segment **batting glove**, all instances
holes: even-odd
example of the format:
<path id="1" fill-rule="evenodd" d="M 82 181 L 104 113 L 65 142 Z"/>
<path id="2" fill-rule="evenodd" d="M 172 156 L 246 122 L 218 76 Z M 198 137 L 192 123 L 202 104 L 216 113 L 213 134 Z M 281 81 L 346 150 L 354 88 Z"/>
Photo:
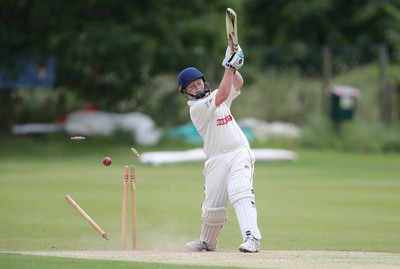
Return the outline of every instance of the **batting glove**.
<path id="1" fill-rule="evenodd" d="M 243 66 L 244 62 L 244 54 L 239 44 L 238 46 L 238 50 L 236 51 L 231 51 L 230 46 L 227 47 L 224 60 L 222 62 L 222 66 L 226 68 L 234 71 L 238 70 Z"/>

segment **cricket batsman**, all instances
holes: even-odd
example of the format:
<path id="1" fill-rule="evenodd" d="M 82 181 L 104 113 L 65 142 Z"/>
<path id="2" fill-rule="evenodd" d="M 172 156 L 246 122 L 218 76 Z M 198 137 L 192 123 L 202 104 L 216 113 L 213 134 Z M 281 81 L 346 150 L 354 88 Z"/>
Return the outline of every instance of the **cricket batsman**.
<path id="1" fill-rule="evenodd" d="M 234 208 L 243 240 L 239 247 L 240 252 L 256 253 L 260 251 L 260 241 L 262 237 L 257 224 L 257 212 L 253 187 L 253 178 L 255 157 L 251 150 L 247 139 L 235 120 L 230 109 L 233 101 L 240 93 L 244 81 L 239 69 L 244 65 L 244 55 L 240 46 L 234 52 L 229 45 L 221 65 L 225 68 L 218 90 L 210 91 L 210 87 L 204 75 L 194 67 L 189 67 L 181 71 L 178 76 L 179 91 L 187 97 L 191 120 L 202 138 L 206 157 L 203 173 L 205 178 L 204 193 L 204 200 L 202 204 L 202 213 L 201 218 L 202 222 L 200 238 L 186 244 L 187 248 L 192 251 L 215 251 L 219 232 L 227 220 L 227 205 L 228 199 Z"/>

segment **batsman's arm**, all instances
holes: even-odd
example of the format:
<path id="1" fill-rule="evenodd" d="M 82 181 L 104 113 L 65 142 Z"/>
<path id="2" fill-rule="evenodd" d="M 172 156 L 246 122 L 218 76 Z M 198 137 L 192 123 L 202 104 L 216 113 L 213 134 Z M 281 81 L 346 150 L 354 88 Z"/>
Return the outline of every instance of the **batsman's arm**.
<path id="1" fill-rule="evenodd" d="M 234 74 L 234 70 L 233 70 L 226 68 L 225 69 L 224 74 L 220 83 L 216 96 L 216 102 L 215 100 L 216 106 L 220 106 L 228 97 L 230 92 L 231 87 L 233 83 Z"/>
<path id="2" fill-rule="evenodd" d="M 242 76 L 239 71 L 236 71 L 234 74 L 233 82 L 234 88 L 235 86 L 236 91 L 240 91 L 244 83 L 244 80 Z"/>
<path id="3" fill-rule="evenodd" d="M 216 105 L 219 106 L 229 97 L 232 85 L 235 87 L 236 91 L 240 91 L 241 88 L 244 82 L 243 78 L 239 72 L 226 68 L 218 89 L 216 96 Z"/>

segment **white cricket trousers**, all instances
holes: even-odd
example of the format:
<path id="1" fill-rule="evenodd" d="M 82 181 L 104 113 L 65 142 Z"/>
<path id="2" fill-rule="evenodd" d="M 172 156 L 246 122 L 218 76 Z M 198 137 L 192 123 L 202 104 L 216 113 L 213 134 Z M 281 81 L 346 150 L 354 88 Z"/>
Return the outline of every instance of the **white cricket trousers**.
<path id="1" fill-rule="evenodd" d="M 257 210 L 255 206 L 255 199 L 253 187 L 253 178 L 255 158 L 252 151 L 244 147 L 216 155 L 214 155 L 207 159 L 204 165 L 205 186 L 204 187 L 204 200 L 202 206 L 203 213 L 208 208 L 214 208 L 227 207 L 228 198 L 235 209 L 243 240 L 245 240 L 249 232 L 257 239 L 261 239 L 261 234 L 258 228 L 257 221 Z"/>

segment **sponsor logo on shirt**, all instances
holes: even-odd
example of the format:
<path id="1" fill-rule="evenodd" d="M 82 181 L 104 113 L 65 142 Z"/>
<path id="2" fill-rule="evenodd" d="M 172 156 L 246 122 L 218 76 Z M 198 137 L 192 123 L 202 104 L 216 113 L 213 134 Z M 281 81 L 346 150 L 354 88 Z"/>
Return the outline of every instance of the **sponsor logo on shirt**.
<path id="1" fill-rule="evenodd" d="M 230 115 L 225 116 L 227 117 L 221 118 L 216 120 L 216 125 L 219 126 L 224 125 L 228 123 L 233 120 L 233 117 Z"/>
<path id="2" fill-rule="evenodd" d="M 206 99 L 205 102 L 206 107 L 209 108 L 209 107 L 213 100 L 212 98 L 208 98 L 210 99 Z"/>

